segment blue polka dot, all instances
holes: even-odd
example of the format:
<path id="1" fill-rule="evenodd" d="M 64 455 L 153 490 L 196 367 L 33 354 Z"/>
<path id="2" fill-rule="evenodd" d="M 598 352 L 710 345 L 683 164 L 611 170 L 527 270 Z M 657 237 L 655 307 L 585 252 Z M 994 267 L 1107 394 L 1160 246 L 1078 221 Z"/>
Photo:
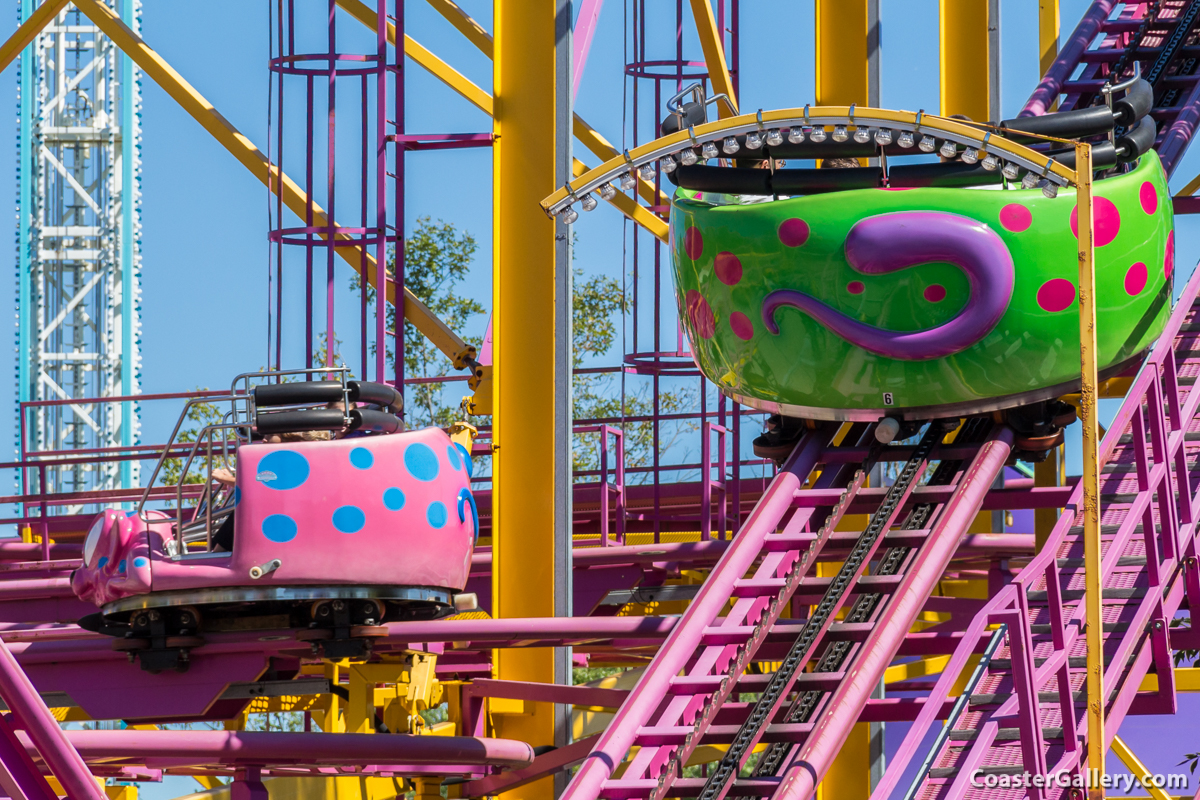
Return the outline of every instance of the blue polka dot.
<path id="1" fill-rule="evenodd" d="M 462 460 L 457 448 L 457 444 L 451 444 L 447 449 L 447 459 L 453 469 L 457 471 L 462 469 Z"/>
<path id="2" fill-rule="evenodd" d="M 240 487 L 235 486 L 233 496 L 233 504 L 235 508 L 240 502 L 241 496 Z"/>
<path id="3" fill-rule="evenodd" d="M 351 464 L 356 468 L 362 470 L 368 469 L 373 465 L 374 459 L 372 452 L 364 447 L 356 447 L 351 450 L 349 456 Z"/>
<path id="4" fill-rule="evenodd" d="M 105 556 L 100 558 L 97 564 L 97 570 L 103 569 L 108 562 L 110 560 Z"/>
<path id="5" fill-rule="evenodd" d="M 435 501 L 429 505 L 427 512 L 427 521 L 434 529 L 439 529 L 445 526 L 448 518 L 447 508 L 441 501 Z"/>
<path id="6" fill-rule="evenodd" d="M 287 543 L 296 537 L 298 529 L 296 523 L 290 516 L 283 514 L 273 514 L 266 517 L 262 523 L 262 533 L 268 540 L 278 543 Z"/>
<path id="7" fill-rule="evenodd" d="M 118 565 L 118 570 L 117 570 L 119 574 L 125 574 L 127 567 L 127 561 L 123 558 Z"/>
<path id="8" fill-rule="evenodd" d="M 149 565 L 149 560 L 144 557 L 136 557 L 133 562 L 134 568 L 143 568 Z"/>
<path id="9" fill-rule="evenodd" d="M 404 460 L 406 468 L 412 477 L 418 480 L 427 482 L 435 480 L 438 476 L 439 468 L 436 453 L 425 444 L 415 443 L 406 448 L 404 455 Z"/>
<path id="10" fill-rule="evenodd" d="M 136 516 L 137 512 L 135 511 L 129 511 L 125 512 L 125 514 L 126 518 L 128 518 Z"/>
<path id="11" fill-rule="evenodd" d="M 406 500 L 404 493 L 398 488 L 392 487 L 385 490 L 383 494 L 383 501 L 386 508 L 392 511 L 399 511 L 404 507 Z"/>
<path id="12" fill-rule="evenodd" d="M 288 490 L 299 487 L 307 480 L 310 470 L 309 463 L 303 455 L 291 450 L 279 450 L 270 453 L 262 458 L 258 464 L 256 478 L 266 487 L 277 490 Z"/>
<path id="13" fill-rule="evenodd" d="M 339 531 L 345 533 L 355 533 L 361 530 L 365 524 L 365 514 L 360 508 L 350 505 L 346 505 L 335 510 L 332 516 L 333 525 Z"/>

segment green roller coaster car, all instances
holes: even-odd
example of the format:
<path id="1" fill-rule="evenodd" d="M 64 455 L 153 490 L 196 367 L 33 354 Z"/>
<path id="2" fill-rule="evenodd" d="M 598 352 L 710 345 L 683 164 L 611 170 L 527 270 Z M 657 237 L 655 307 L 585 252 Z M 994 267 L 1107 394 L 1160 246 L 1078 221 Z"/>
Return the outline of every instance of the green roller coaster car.
<path id="1" fill-rule="evenodd" d="M 1017 407 L 1078 390 L 1080 372 L 1075 191 L 1048 198 L 1038 189 L 917 188 L 856 190 L 781 199 L 753 198 L 678 190 L 672 202 L 671 247 L 680 315 L 700 370 L 732 399 L 762 410 L 811 419 L 874 420 L 886 415 L 915 420 Z M 1113 375 L 1135 364 L 1159 336 L 1170 313 L 1174 250 L 1172 204 L 1160 160 L 1150 151 L 1132 171 L 1095 181 L 1095 228 L 1097 331 L 1101 375 Z"/>

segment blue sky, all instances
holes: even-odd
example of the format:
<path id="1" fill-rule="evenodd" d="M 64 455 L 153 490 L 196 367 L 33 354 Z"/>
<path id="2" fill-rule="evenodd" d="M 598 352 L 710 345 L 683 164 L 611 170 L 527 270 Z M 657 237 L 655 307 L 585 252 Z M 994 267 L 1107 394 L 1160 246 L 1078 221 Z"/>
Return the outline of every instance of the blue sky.
<path id="1" fill-rule="evenodd" d="M 222 387 L 233 374 L 265 364 L 268 251 L 267 191 L 153 83 L 144 81 L 143 154 L 143 391 L 147 393 Z M 265 149 L 268 129 L 268 3 L 223 1 L 198 3 L 146 2 L 142 27 L 145 39 L 243 132 Z M 741 108 L 801 106 L 813 101 L 812 0 L 767 3 L 742 2 Z M 463 291 L 491 306 L 491 153 L 483 149 L 409 155 L 405 226 L 428 214 L 471 232 L 479 242 L 473 275 Z M 882 105 L 900 108 L 939 108 L 937 0 L 882 0 Z M 629 141 L 624 109 L 624 19 L 630 0 L 609 0 L 601 17 L 575 109 L 618 146 Z M 1037 81 L 1037 0 L 1002 0 L 1002 104 L 1005 117 L 1015 115 Z M 489 130 L 489 119 L 409 61 L 406 112 L 410 132 L 480 132 Z M 604 207 L 577 222 L 577 263 L 586 273 L 620 277 L 629 268 L 628 227 L 613 210 Z M 490 62 L 424 2 L 410 0 L 406 8 L 407 28 L 415 38 L 485 88 L 490 87 Z M 1177 219 L 1178 278 L 1185 281 L 1200 253 L 1200 230 L 1192 218 Z M 152 441 L 167 432 L 175 407 L 146 410 L 145 438 Z M 1186 742 L 1140 751 L 1154 769 L 1166 771 Z M 1176 190 L 1200 170 L 1200 148 L 1186 156 L 1171 187 Z M 1088 4 L 1082 0 L 1062 0 L 1063 31 L 1068 34 Z M 491 3 L 486 0 L 461 0 L 461 5 L 486 28 L 491 28 Z M 0 84 L 0 107 L 16 108 L 16 71 L 12 67 Z M 144 791 L 147 800 L 175 796 L 195 785 L 188 780 Z M 16 197 L 15 169 L 0 171 L 0 196 Z M 12 414 L 0 414 L 0 442 L 12 442 Z M 692 31 L 686 46 L 688 58 L 701 59 Z M 481 316 L 464 333 L 481 335 L 486 319 Z M 12 349 L 5 349 L 1 367 L 12 373 Z M 577 155 L 592 165 L 596 158 L 577 147 Z M 349 283 L 349 270 L 339 265 L 339 281 Z M 14 266 L 12 248 L 1 259 Z M 1152 719 L 1136 724 L 1149 731 Z"/>

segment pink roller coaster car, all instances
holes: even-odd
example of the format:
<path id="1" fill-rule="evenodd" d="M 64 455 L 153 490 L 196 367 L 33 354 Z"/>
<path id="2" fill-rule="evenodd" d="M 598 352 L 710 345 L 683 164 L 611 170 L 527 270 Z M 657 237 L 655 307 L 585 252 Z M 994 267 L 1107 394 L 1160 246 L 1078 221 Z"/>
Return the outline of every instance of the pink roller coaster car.
<path id="1" fill-rule="evenodd" d="M 400 395 L 388 385 L 339 380 L 256 385 L 222 399 L 233 407 L 222 423 L 203 428 L 180 474 L 188 475 L 198 454 L 207 453 L 207 484 L 177 484 L 174 511 L 145 510 L 149 488 L 138 511 L 105 510 L 94 521 L 84 544 L 84 565 L 73 574 L 73 587 L 79 598 L 96 603 L 102 611 L 80 621 L 85 627 L 117 637 L 114 647 L 136 653 L 147 670 L 186 669 L 188 649 L 202 643 L 204 632 L 289 627 L 329 658 L 361 658 L 369 654 L 373 637 L 385 634 L 381 621 L 434 618 L 474 607 L 474 595 L 463 594 L 479 522 L 470 489 L 471 464 L 467 448 L 436 427 L 403 433 Z M 236 477 L 232 485 L 213 479 L 213 461 L 224 460 Z"/>

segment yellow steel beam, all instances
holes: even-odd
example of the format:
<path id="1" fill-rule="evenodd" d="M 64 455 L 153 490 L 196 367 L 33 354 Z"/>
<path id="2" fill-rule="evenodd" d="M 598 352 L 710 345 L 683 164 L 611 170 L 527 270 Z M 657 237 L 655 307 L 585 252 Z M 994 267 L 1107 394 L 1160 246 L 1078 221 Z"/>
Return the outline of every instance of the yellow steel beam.
<path id="1" fill-rule="evenodd" d="M 48 0 L 35 9 L 27 20 L 19 26 L 15 32 L 0 46 L 0 71 L 4 70 L 42 31 L 61 11 L 68 4 L 69 0 Z"/>
<path id="2" fill-rule="evenodd" d="M 865 105 L 869 103 L 868 42 L 868 0 L 815 0 L 815 63 L 816 105 L 848 106 L 852 104 Z"/>
<path id="3" fill-rule="evenodd" d="M 543 213 L 538 201 L 556 186 L 556 4 L 538 0 L 494 0 L 495 27 L 494 86 L 495 108 L 493 158 L 494 213 L 493 390 L 493 617 L 549 617 L 555 614 L 555 418 L 555 295 L 556 223 Z M 496 736 L 542 746 L 555 744 L 555 706 L 529 703 L 515 714 L 491 714 Z M 553 683 L 555 679 L 554 651 L 549 648 L 510 648 L 494 651 L 495 672 L 500 679 Z M 553 778 L 545 778 L 502 796 L 527 800 L 552 800 Z"/>
<path id="4" fill-rule="evenodd" d="M 227 150 L 272 191 L 280 195 L 285 205 L 302 219 L 308 210 L 308 196 L 298 185 L 271 163 L 261 151 L 109 8 L 97 0 L 76 0 L 75 5 L 111 40 Z M 403 307 L 404 316 L 458 367 L 462 369 L 464 357 L 474 357 L 474 348 L 469 346 L 414 295 L 405 288 Z M 348 243 L 336 248 L 338 255 L 357 271 L 362 255 L 358 246 Z M 367 281 L 378 289 L 380 285 L 377 264 L 371 254 L 366 254 Z M 330 224 L 324 210 L 312 203 L 313 226 L 320 227 Z M 395 304 L 394 284 L 385 281 L 387 300 Z"/>
<path id="5" fill-rule="evenodd" d="M 1119 736 L 1114 736 L 1112 744 L 1113 751 L 1154 800 L 1172 800 L 1174 799 L 1161 788 L 1156 786 L 1152 780 L 1152 774 Z M 1098 796 L 1103 797 L 1102 793 Z"/>
<path id="6" fill-rule="evenodd" d="M 738 115 L 737 100 L 724 52 L 724 32 L 719 29 L 709 0 L 691 0 L 691 7 L 714 95 L 723 94 L 728 98 L 719 101 L 718 111 L 720 119 Z"/>
<path id="7" fill-rule="evenodd" d="M 493 102 L 491 96 L 452 67 L 405 34 L 405 46 L 407 55 L 486 113 L 492 116 Z M 452 23 L 473 44 L 489 58 L 493 58 L 494 48 L 492 36 L 451 0 L 429 0 L 430 4 Z M 621 152 L 579 115 L 573 114 L 573 135 L 597 157 L 607 161 Z M 368 27 L 375 28 L 376 13 L 360 0 L 337 0 L 338 5 Z M 638 192 L 649 203 L 665 204 L 667 199 L 660 193 L 656 199 L 653 186 L 639 178 Z M 395 45 L 395 26 L 389 23 L 389 41 Z"/>
<path id="8" fill-rule="evenodd" d="M 1182 667 L 1174 669 L 1176 692 L 1200 692 L 1200 667 Z M 1154 674 L 1148 674 L 1143 679 L 1138 691 L 1147 691 L 1154 692 L 1158 691 L 1158 676 Z"/>
<path id="9" fill-rule="evenodd" d="M 1039 22 L 1040 74 L 1045 76 L 1057 57 L 1060 25 L 1059 0 L 1039 0 Z"/>
<path id="10" fill-rule="evenodd" d="M 494 57 L 493 40 L 489 33 L 452 0 L 428 0 L 429 4 L 445 18 L 473 44 L 489 58 Z"/>
<path id="11" fill-rule="evenodd" d="M 489 116 L 493 115 L 494 100 L 491 95 L 457 71 L 406 34 L 404 42 L 406 55 Z M 338 0 L 344 5 L 351 3 L 360 6 L 374 16 L 372 12 L 356 0 Z M 394 27 L 389 24 L 390 39 L 394 40 Z"/>
<path id="12" fill-rule="evenodd" d="M 982 122 L 990 119 L 989 98 L 989 65 L 988 0 L 939 0 L 941 115 L 964 114 L 975 121 Z"/>
<path id="13" fill-rule="evenodd" d="M 1082 380 L 1080 409 L 1083 457 L 1083 519 L 1085 550 L 1086 673 L 1088 768 L 1095 775 L 1104 775 L 1104 761 L 1107 749 L 1105 737 L 1103 668 L 1101 547 L 1098 490 L 1098 456 L 1099 442 L 1097 412 L 1097 344 L 1095 310 L 1094 233 L 1092 182 L 1092 155 L 1090 143 L 1078 143 L 1076 149 L 1079 283 L 1081 355 Z"/>
<path id="14" fill-rule="evenodd" d="M 884 683 L 888 684 L 941 673 L 951 658 L 947 656 L 933 656 L 920 658 L 913 661 L 888 667 L 884 676 Z"/>

